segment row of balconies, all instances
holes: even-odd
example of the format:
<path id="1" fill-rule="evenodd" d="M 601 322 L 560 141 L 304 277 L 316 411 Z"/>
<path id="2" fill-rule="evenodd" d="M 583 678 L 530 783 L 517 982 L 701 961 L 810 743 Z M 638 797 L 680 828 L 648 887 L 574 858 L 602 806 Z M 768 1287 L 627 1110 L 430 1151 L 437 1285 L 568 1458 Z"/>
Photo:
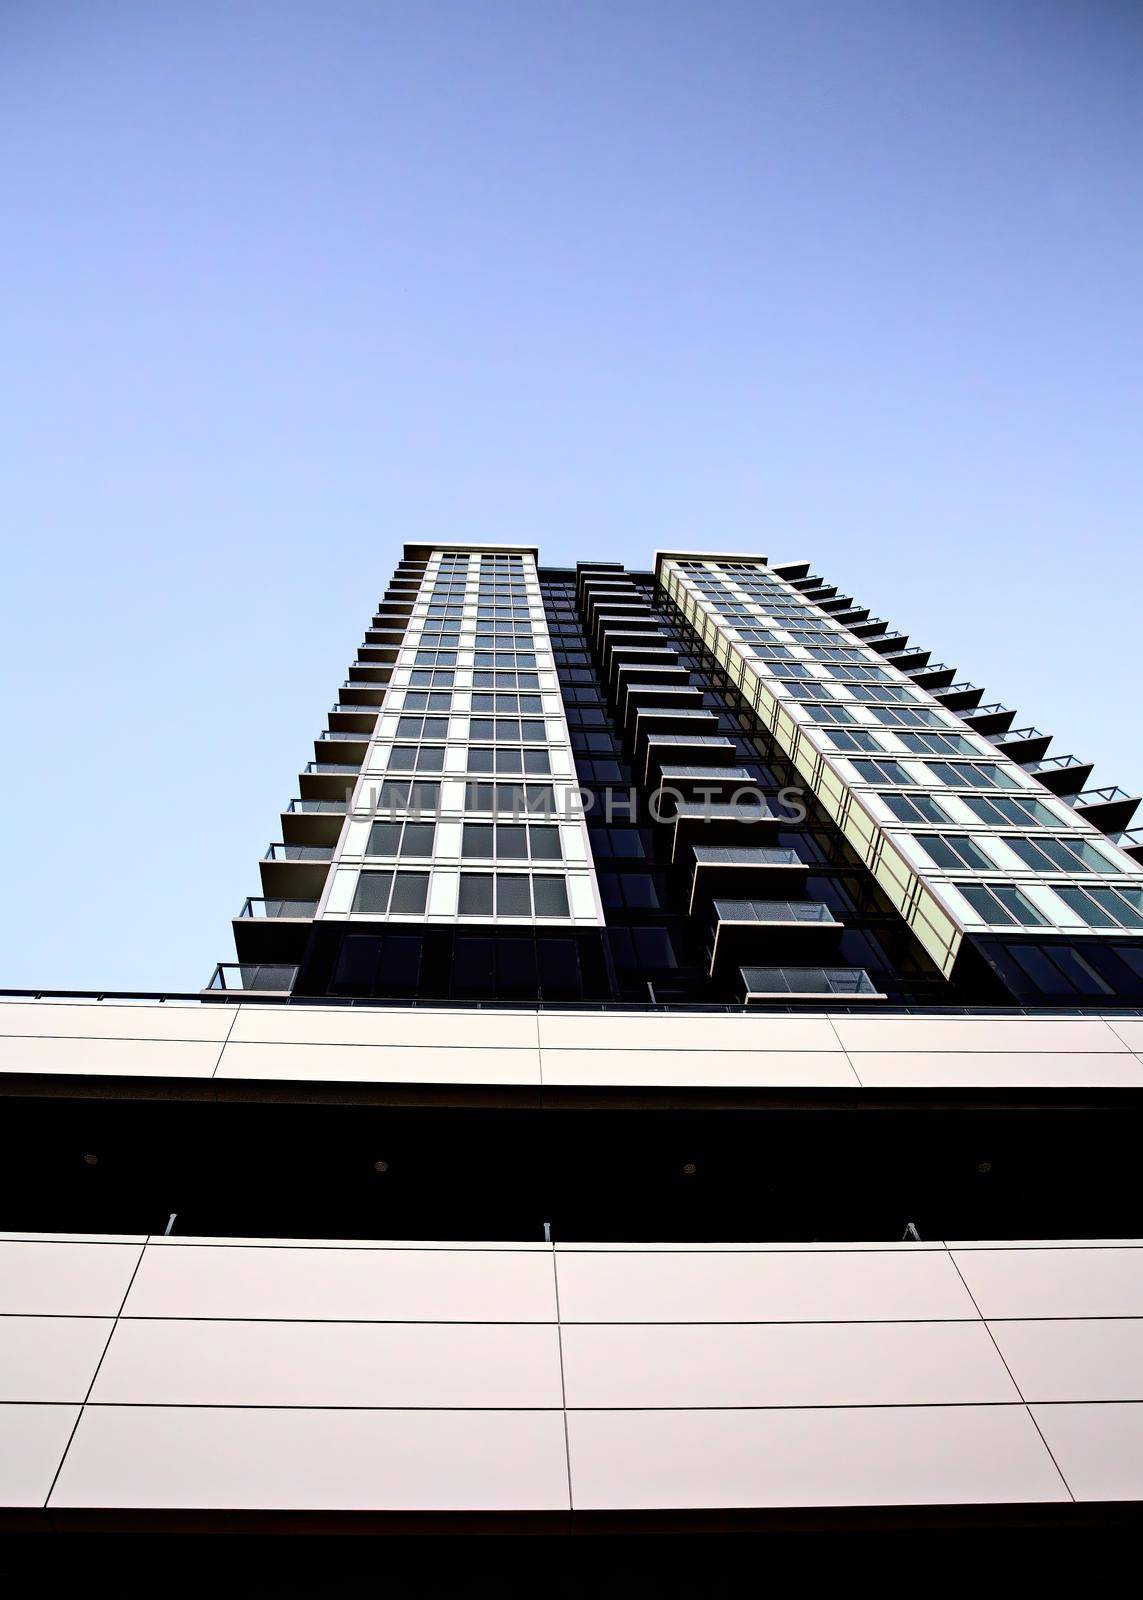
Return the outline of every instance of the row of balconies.
<path id="1" fill-rule="evenodd" d="M 314 758 L 299 773 L 299 792 L 281 815 L 281 840 L 270 845 L 259 864 L 262 895 L 247 899 L 233 923 L 238 963 L 219 965 L 210 990 L 290 991 L 348 808 L 348 798 L 363 764 L 397 654 L 423 579 L 425 562 L 402 560 L 378 606 L 359 652 L 328 716 L 328 726 L 314 741 Z"/>
<path id="2" fill-rule="evenodd" d="M 645 788 L 657 793 L 657 822 L 667 831 L 669 864 L 679 877 L 690 917 L 707 930 L 707 970 L 718 988 L 735 990 L 743 1000 L 780 997 L 877 994 L 866 973 L 849 968 L 814 965 L 837 955 L 837 942 L 844 928 L 823 904 L 803 898 L 808 864 L 793 850 L 772 842 L 781 820 L 760 799 L 744 803 L 742 789 L 753 790 L 753 779 L 740 763 L 733 741 L 720 732 L 718 714 L 708 707 L 646 599 L 620 567 L 602 564 L 578 568 L 577 602 L 587 636 L 596 653 L 633 768 Z"/>
<path id="3" fill-rule="evenodd" d="M 1052 736 L 1033 726 L 1013 728 L 1017 712 L 999 703 L 982 704 L 984 690 L 970 683 L 955 681 L 955 669 L 930 660 L 930 651 L 907 646 L 907 636 L 864 610 L 859 617 L 837 603 L 837 589 L 809 571 L 808 563 L 800 562 L 777 566 L 770 569 L 800 591 L 803 597 L 849 629 L 854 636 L 910 675 L 975 731 L 989 737 L 996 748 L 1074 808 L 1076 814 L 1106 835 L 1135 860 L 1143 862 L 1143 844 L 1131 837 L 1127 829 L 1141 800 L 1118 787 L 1087 788 L 1093 766 L 1073 755 L 1046 757 Z"/>

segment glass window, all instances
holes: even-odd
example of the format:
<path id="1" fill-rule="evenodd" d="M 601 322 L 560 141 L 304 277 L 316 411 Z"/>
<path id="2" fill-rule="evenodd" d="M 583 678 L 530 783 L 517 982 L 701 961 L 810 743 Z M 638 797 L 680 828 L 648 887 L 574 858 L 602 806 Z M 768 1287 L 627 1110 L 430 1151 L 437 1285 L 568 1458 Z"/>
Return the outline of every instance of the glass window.
<path id="1" fill-rule="evenodd" d="M 496 840 L 497 855 L 502 858 L 526 860 L 528 856 L 527 828 L 522 824 L 501 824 L 497 827 Z"/>
<path id="2" fill-rule="evenodd" d="M 904 795 L 882 792 L 878 796 L 896 819 L 905 822 L 921 822 L 946 823 L 951 819 L 935 799 L 923 793 Z"/>
<path id="3" fill-rule="evenodd" d="M 1047 920 L 1021 891 L 1010 885 L 1002 884 L 993 884 L 989 886 L 992 893 L 1010 915 L 1014 921 L 1022 925 L 1035 926 L 1047 925 Z"/>
<path id="4" fill-rule="evenodd" d="M 464 823 L 462 835 L 462 858 L 493 859 L 494 829 L 492 824 Z"/>
<path id="5" fill-rule="evenodd" d="M 352 909 L 354 913 L 384 915 L 387 911 L 390 893 L 394 876 L 393 872 L 365 872 L 360 875 Z"/>
<path id="6" fill-rule="evenodd" d="M 431 823 L 421 823 L 407 822 L 400 848 L 401 856 L 418 857 L 428 857 L 432 855 L 435 832 L 435 825 Z"/>
<path id="7" fill-rule="evenodd" d="M 493 879 L 491 873 L 480 873 L 462 872 L 460 876 L 458 911 L 460 915 L 491 915 L 493 907 Z"/>
<path id="8" fill-rule="evenodd" d="M 1128 889 L 1118 892 L 1106 887 L 1094 887 L 1087 891 L 1092 900 L 1115 917 L 1116 921 L 1130 927 L 1143 927 L 1143 917 L 1139 903 L 1143 898 L 1143 891 Z"/>
<path id="9" fill-rule="evenodd" d="M 496 874 L 496 907 L 498 915 L 511 916 L 527 916 L 531 914 L 531 901 L 529 891 L 529 878 L 523 875 Z"/>
<path id="10" fill-rule="evenodd" d="M 567 916 L 569 912 L 568 896 L 565 880 L 561 877 L 545 875 L 537 875 L 533 880 L 533 890 L 536 916 Z"/>
<path id="11" fill-rule="evenodd" d="M 425 909 L 429 877 L 428 872 L 408 872 L 400 871 L 396 873 L 390 907 L 391 914 L 423 914 Z"/>
<path id="12" fill-rule="evenodd" d="M 395 856 L 398 852 L 402 830 L 402 823 L 392 823 L 374 822 L 371 828 L 366 854 L 378 856 Z"/>
<path id="13" fill-rule="evenodd" d="M 1068 871 L 1067 859 L 1062 863 L 1055 861 L 1032 841 L 1022 837 L 1004 836 L 1003 842 L 1017 855 L 1024 864 L 1038 871 L 1051 873 L 1062 869 Z M 1046 847 L 1052 841 L 1043 841 Z M 1074 862 L 1070 864 L 1074 868 Z"/>
<path id="14" fill-rule="evenodd" d="M 1117 920 L 1106 908 L 1095 901 L 1083 890 L 1064 885 L 1055 887 L 1054 891 L 1076 914 L 1086 925 L 1096 927 L 1117 926 Z"/>
<path id="15" fill-rule="evenodd" d="M 562 853 L 558 828 L 532 825 L 529 831 L 532 858 L 538 860 L 562 860 Z"/>

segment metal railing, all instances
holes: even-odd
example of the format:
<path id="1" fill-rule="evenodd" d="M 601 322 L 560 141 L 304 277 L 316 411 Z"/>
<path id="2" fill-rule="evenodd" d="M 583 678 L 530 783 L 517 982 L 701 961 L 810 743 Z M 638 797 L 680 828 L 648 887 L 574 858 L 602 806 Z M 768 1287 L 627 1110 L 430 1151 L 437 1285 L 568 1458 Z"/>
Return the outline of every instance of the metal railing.
<path id="1" fill-rule="evenodd" d="M 1078 807 L 1138 799 L 1119 786 L 1111 785 L 1103 787 L 1083 790 L 1075 796 L 1072 803 Z"/>
<path id="2" fill-rule="evenodd" d="M 219 992 L 272 992 L 278 994 L 288 994 L 296 978 L 298 969 L 295 965 L 220 963 L 216 967 L 208 986 L 209 990 Z"/>
<path id="3" fill-rule="evenodd" d="M 829 906 L 821 902 L 808 901 L 732 899 L 715 899 L 714 904 L 715 916 L 719 922 L 801 923 L 814 924 L 832 923 L 836 920 Z"/>
<path id="4" fill-rule="evenodd" d="M 270 899 L 259 897 L 247 897 L 239 914 L 239 919 L 258 919 L 297 918 L 312 919 L 316 912 L 317 902 L 310 900 Z"/>

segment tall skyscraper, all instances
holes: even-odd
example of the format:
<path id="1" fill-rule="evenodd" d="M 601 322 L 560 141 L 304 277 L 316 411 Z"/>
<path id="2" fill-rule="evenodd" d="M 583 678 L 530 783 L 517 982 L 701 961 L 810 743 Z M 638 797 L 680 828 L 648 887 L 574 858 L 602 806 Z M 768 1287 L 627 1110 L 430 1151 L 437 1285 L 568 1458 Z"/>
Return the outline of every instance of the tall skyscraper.
<path id="1" fill-rule="evenodd" d="M 7 994 L 0 1006 L 0 1058 L 10 1147 L 2 1178 L 1 1495 L 27 1526 L 166 1527 L 187 1511 L 211 1528 L 331 1526 L 409 1531 L 633 1529 L 665 1571 L 677 1529 L 1095 1522 L 1120 1518 L 1143 1499 L 1143 1212 L 1135 1179 L 1143 1069 L 1143 834 L 1130 831 L 1136 798 L 1091 782 L 1091 769 L 899 631 L 797 561 L 771 565 L 763 555 L 660 551 L 648 572 L 600 561 L 547 569 L 530 546 L 407 544 L 260 869 L 263 889 L 234 921 L 236 951 L 201 992 L 167 996 Z"/>
<path id="2" fill-rule="evenodd" d="M 313 996 L 759 1003 L 836 995 L 927 1004 L 1040 1005 L 1143 997 L 1143 843 L 1126 831 L 1137 801 L 1116 788 L 1090 788 L 1091 767 L 1074 756 L 1047 757 L 1050 738 L 1003 707 L 798 562 L 770 568 L 763 558 L 659 554 L 652 574 L 592 562 L 568 571 L 538 569 L 536 550 L 409 546 L 377 611 L 262 868 L 263 898 L 248 901 L 234 926 L 239 964 L 220 967 L 216 983 Z"/>

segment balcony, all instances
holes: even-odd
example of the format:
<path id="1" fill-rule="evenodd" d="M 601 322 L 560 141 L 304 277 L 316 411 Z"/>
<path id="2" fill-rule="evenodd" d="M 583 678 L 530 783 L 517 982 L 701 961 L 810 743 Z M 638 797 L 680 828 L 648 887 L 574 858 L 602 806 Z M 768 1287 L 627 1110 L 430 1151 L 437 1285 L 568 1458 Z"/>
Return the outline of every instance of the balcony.
<path id="1" fill-rule="evenodd" d="M 854 605 L 846 609 L 840 609 L 833 612 L 833 619 L 852 631 L 855 624 L 868 620 L 870 613 L 867 606 Z"/>
<path id="2" fill-rule="evenodd" d="M 748 779 L 736 792 L 732 800 L 697 799 L 680 801 L 673 811 L 670 860 L 677 863 L 689 859 L 687 852 L 696 844 L 742 843 L 745 829 L 764 827 L 772 834 L 782 823 L 782 818 L 770 810 L 764 797 Z"/>
<path id="3" fill-rule="evenodd" d="M 898 631 L 894 631 L 889 634 L 867 641 L 869 647 L 883 656 L 892 664 L 900 668 L 907 664 L 921 665 L 928 661 L 931 652 L 922 647 L 908 646 L 908 635 Z"/>
<path id="4" fill-rule="evenodd" d="M 811 960 L 836 952 L 836 940 L 844 925 L 835 919 L 829 907 L 820 902 L 776 899 L 716 899 L 713 904 L 714 924 L 708 971 L 714 977 L 717 968 L 729 965 L 739 967 L 752 956 L 783 955 L 789 950 Z"/>
<path id="5" fill-rule="evenodd" d="M 385 686 L 347 680 L 339 688 L 340 709 L 368 708 L 373 711 L 379 710 L 383 702 L 386 690 Z"/>
<path id="6" fill-rule="evenodd" d="M 688 684 L 676 684 L 635 681 L 620 690 L 619 698 L 622 717 L 628 723 L 638 710 L 658 709 L 702 709 L 703 690 Z"/>
<path id="7" fill-rule="evenodd" d="M 1119 833 L 1128 828 L 1140 801 L 1138 796 L 1132 796 L 1119 786 L 1107 786 L 1102 788 L 1085 789 L 1070 800 L 1076 814 L 1106 834 Z"/>
<path id="8" fill-rule="evenodd" d="M 302 798 L 345 802 L 350 797 L 360 770 L 360 763 L 354 764 L 331 762 L 309 762 L 299 776 L 299 787 Z"/>
<path id="9" fill-rule="evenodd" d="M 240 919 L 288 918 L 297 919 L 312 919 L 316 911 L 317 901 L 271 898 L 247 897 L 239 914 Z"/>
<path id="10" fill-rule="evenodd" d="M 318 903 L 313 900 L 250 897 L 246 900 L 240 913 L 233 922 L 236 951 L 240 964 L 276 964 L 300 961 Z"/>
<path id="11" fill-rule="evenodd" d="M 334 844 L 286 842 L 272 843 L 259 864 L 263 894 L 273 904 L 273 897 L 283 897 L 283 903 L 316 902 L 323 891 L 334 849 Z"/>
<path id="12" fill-rule="evenodd" d="M 770 570 L 777 576 L 792 584 L 796 584 L 797 580 L 803 579 L 808 575 L 810 563 L 803 561 L 773 565 Z"/>
<path id="13" fill-rule="evenodd" d="M 988 735 L 1006 732 L 1010 727 L 1016 715 L 1015 710 L 996 701 L 961 712 L 962 719 L 976 732 Z"/>
<path id="14" fill-rule="evenodd" d="M 613 644 L 609 639 L 603 647 L 603 656 L 610 686 L 614 691 L 618 672 L 624 665 L 655 666 L 677 666 L 679 652 L 669 645 L 634 645 L 626 641 L 621 644 Z"/>
<path id="15" fill-rule="evenodd" d="M 1052 757 L 1023 765 L 1024 769 L 1056 795 L 1067 798 L 1078 795 L 1092 774 L 1093 764 L 1071 755 Z"/>
<path id="16" fill-rule="evenodd" d="M 933 663 L 928 660 L 929 652 L 921 652 L 926 659 L 910 664 L 897 663 L 919 686 L 934 690 L 952 685 L 956 676 L 956 668 L 943 663 Z"/>
<path id="17" fill-rule="evenodd" d="M 688 668 L 677 663 L 665 664 L 651 664 L 635 662 L 620 662 L 616 672 L 616 700 L 622 701 L 627 685 L 626 680 L 630 678 L 632 687 L 638 684 L 690 687 L 691 674 Z"/>
<path id="18" fill-rule="evenodd" d="M 380 708 L 376 705 L 347 702 L 334 704 L 329 713 L 330 734 L 337 737 L 358 737 L 365 743 L 374 730 Z"/>
<path id="19" fill-rule="evenodd" d="M 392 674 L 392 664 L 358 660 L 350 663 L 348 684 L 355 689 L 364 684 L 374 684 L 383 685 L 388 683 Z"/>
<path id="20" fill-rule="evenodd" d="M 935 697 L 942 705 L 961 714 L 967 720 L 976 715 L 984 692 L 982 688 L 967 681 L 960 681 L 936 692 Z"/>
<path id="21" fill-rule="evenodd" d="M 640 610 L 633 607 L 625 612 L 605 611 L 598 612 L 590 624 L 590 633 L 599 649 L 604 649 L 617 638 L 639 641 L 649 637 L 663 637 L 661 620 L 647 608 Z"/>
<path id="22" fill-rule="evenodd" d="M 348 766 L 354 772 L 358 771 L 365 760 L 369 742 L 369 734 L 345 730 L 325 730 L 314 741 L 315 760 L 311 765 L 316 772 L 330 766 L 339 770 Z"/>
<path id="23" fill-rule="evenodd" d="M 345 800 L 306 800 L 296 799 L 281 815 L 282 840 L 288 845 L 308 845 L 332 848 L 337 843 L 343 826 L 347 808 Z"/>
<path id="24" fill-rule="evenodd" d="M 746 1002 L 802 999 L 807 1000 L 827 1000 L 833 998 L 848 1000 L 876 1000 L 886 998 L 875 987 L 864 969 L 845 967 L 767 967 L 743 966 L 740 971 Z"/>
<path id="25" fill-rule="evenodd" d="M 673 820 L 679 804 L 687 804 L 687 797 L 698 796 L 697 803 L 701 805 L 716 798 L 729 799 L 742 787 L 754 788 L 756 781 L 745 767 L 735 765 L 724 767 L 707 766 L 696 764 L 665 764 L 660 767 L 658 775 L 661 786 L 659 801 L 660 820 L 669 821 Z M 677 802 L 673 799 L 674 793 L 685 798 Z"/>
<path id="26" fill-rule="evenodd" d="M 672 756 L 693 757 L 696 765 L 706 761 L 711 767 L 728 766 L 735 763 L 737 755 L 733 741 L 721 735 L 662 731 L 651 731 L 647 734 L 645 759 L 641 781 L 649 783 L 652 769 L 661 767 Z"/>
<path id="27" fill-rule="evenodd" d="M 289 995 L 297 976 L 297 966 L 286 964 L 254 964 L 220 963 L 216 967 L 204 996 L 241 993 Z"/>
<path id="28" fill-rule="evenodd" d="M 998 750 L 1010 759 L 1019 763 L 1030 761 L 1038 762 L 1044 757 L 1050 745 L 1052 736 L 1030 725 L 993 736 L 992 741 Z"/>
<path id="29" fill-rule="evenodd" d="M 879 617 L 868 618 L 851 627 L 850 631 L 865 642 L 876 636 L 883 634 L 888 630 L 889 625 L 886 620 Z"/>
<path id="30" fill-rule="evenodd" d="M 627 730 L 637 753 L 643 746 L 645 741 L 654 735 L 678 734 L 684 736 L 704 735 L 713 737 L 718 731 L 718 713 L 701 705 L 674 707 L 668 705 L 636 706 L 633 716 L 628 716 Z"/>
<path id="31" fill-rule="evenodd" d="M 720 898 L 734 897 L 734 892 L 748 885 L 754 891 L 779 884 L 786 890 L 800 890 L 809 868 L 793 849 L 767 846 L 698 844 L 693 846 L 694 866 L 688 910 L 693 915 L 698 907 Z"/>
<path id="32" fill-rule="evenodd" d="M 348 809 L 345 799 L 294 798 L 283 815 L 311 814 L 344 817 Z"/>

